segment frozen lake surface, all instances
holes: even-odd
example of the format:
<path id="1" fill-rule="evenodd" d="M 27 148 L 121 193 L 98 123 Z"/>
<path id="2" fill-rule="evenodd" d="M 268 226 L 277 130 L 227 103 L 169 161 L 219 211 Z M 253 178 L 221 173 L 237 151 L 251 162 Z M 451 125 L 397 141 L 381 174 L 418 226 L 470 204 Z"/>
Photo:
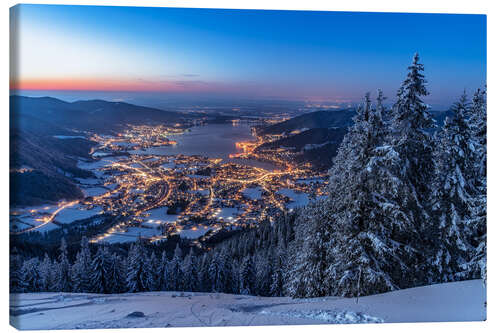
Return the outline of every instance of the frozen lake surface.
<path id="1" fill-rule="evenodd" d="M 207 124 L 209 125 L 198 126 L 194 127 L 182 134 L 178 135 L 172 136 L 173 140 L 177 141 L 176 145 L 149 148 L 142 150 L 132 150 L 128 152 L 132 154 L 149 155 L 177 155 L 177 154 L 205 156 L 211 158 L 220 158 L 225 162 L 229 162 L 272 170 L 279 169 L 274 164 L 257 161 L 241 159 L 230 159 L 228 155 L 243 152 L 236 147 L 235 142 L 253 140 L 254 138 L 251 133 L 251 129 L 249 125 L 245 124 L 231 125 L 233 124 Z M 164 168 L 169 168 L 173 165 L 166 164 Z"/>

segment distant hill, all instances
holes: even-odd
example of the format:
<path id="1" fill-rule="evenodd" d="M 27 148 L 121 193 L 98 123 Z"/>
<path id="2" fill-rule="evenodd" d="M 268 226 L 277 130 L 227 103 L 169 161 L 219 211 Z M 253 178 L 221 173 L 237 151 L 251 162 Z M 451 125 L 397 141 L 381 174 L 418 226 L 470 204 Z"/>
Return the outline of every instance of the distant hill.
<path id="1" fill-rule="evenodd" d="M 274 134 L 289 133 L 295 130 L 300 130 L 305 128 L 309 129 L 316 128 L 347 127 L 352 124 L 352 119 L 355 114 L 355 110 L 339 110 L 335 111 L 318 111 L 304 114 L 276 124 L 260 129 L 258 134 L 266 134 L 270 135 Z"/>
<path id="2" fill-rule="evenodd" d="M 313 128 L 295 135 L 290 136 L 271 142 L 266 143 L 258 147 L 257 150 L 269 149 L 272 148 L 287 147 L 292 148 L 297 151 L 301 151 L 308 146 L 321 145 L 330 142 L 340 144 L 347 131 L 345 128 Z"/>
<path id="3" fill-rule="evenodd" d="M 311 163 L 317 168 L 321 170 L 326 170 L 330 168 L 332 164 L 332 158 L 336 155 L 338 147 L 342 141 L 344 136 L 347 132 L 347 128 L 313 128 L 295 135 L 289 136 L 272 142 L 266 143 L 258 147 L 257 150 L 272 149 L 272 148 L 287 147 L 300 154 L 296 157 L 296 162 L 307 162 Z"/>
<path id="4" fill-rule="evenodd" d="M 117 130 L 125 124 L 173 124 L 193 116 L 120 102 L 112 102 L 101 100 L 77 101 L 72 103 L 49 97 L 34 98 L 14 95 L 10 97 L 10 197 L 12 205 L 32 205 L 44 202 L 78 198 L 84 196 L 73 180 L 74 177 L 91 177 L 92 173 L 78 168 L 76 164 L 78 157 L 89 158 L 89 152 L 94 143 L 83 138 L 72 138 L 58 139 L 53 136 L 81 136 L 83 131 L 91 131 L 107 133 Z"/>
<path id="5" fill-rule="evenodd" d="M 258 129 L 259 135 L 273 135 L 285 133 L 287 137 L 266 143 L 256 149 L 260 150 L 283 147 L 288 147 L 300 153 L 296 158 L 297 162 L 310 162 L 317 168 L 325 170 L 331 167 L 332 163 L 332 158 L 336 155 L 338 147 L 342 141 L 344 136 L 347 132 L 348 128 L 353 123 L 352 119 L 356 113 L 354 110 L 340 110 L 338 111 L 318 111 L 304 114 L 270 126 Z M 430 111 L 438 127 L 442 126 L 446 117 L 451 116 L 451 111 Z M 298 134 L 290 134 L 294 131 L 302 131 Z"/>
<path id="6" fill-rule="evenodd" d="M 36 132 L 22 130 L 15 128 L 10 131 L 10 205 L 36 205 L 48 201 L 57 201 L 61 199 L 73 199 L 82 197 L 83 195 L 79 188 L 74 184 L 72 177 L 90 177 L 93 175 L 88 171 L 80 169 L 76 166 L 76 157 L 89 157 L 89 152 L 94 143 L 84 139 L 71 139 L 59 140 L 50 135 L 46 135 L 44 131 Z"/>
<path id="7" fill-rule="evenodd" d="M 81 136 L 82 134 L 74 131 L 92 131 L 107 133 L 118 129 L 125 124 L 142 124 L 159 123 L 170 124 L 178 122 L 186 118 L 185 114 L 145 107 L 119 102 L 110 102 L 101 100 L 79 101 L 71 103 L 49 97 L 36 98 L 20 96 L 10 96 L 10 197 L 11 205 L 34 205 L 49 201 L 57 201 L 61 199 L 69 199 L 80 198 L 83 194 L 74 181 L 74 177 L 91 177 L 93 173 L 77 168 L 77 157 L 90 158 L 89 153 L 94 143 L 83 138 L 72 138 L 58 139 L 53 136 Z"/>
<path id="8" fill-rule="evenodd" d="M 349 126 L 353 123 L 352 119 L 356 114 L 354 110 L 346 109 L 347 110 L 325 111 L 318 111 L 307 113 L 273 125 L 264 128 L 258 129 L 259 135 L 273 135 L 285 133 L 290 136 L 275 141 L 264 144 L 257 148 L 259 150 L 282 147 L 288 147 L 299 153 L 295 158 L 296 162 L 308 162 L 312 164 L 319 170 L 326 170 L 330 168 L 332 164 L 332 159 L 337 153 L 338 148 Z M 290 134 L 294 131 L 302 131 L 297 134 Z"/>
<path id="9" fill-rule="evenodd" d="M 66 129 L 89 130 L 100 132 L 108 132 L 119 127 L 124 124 L 142 124 L 161 123 L 170 124 L 175 123 L 192 116 L 181 113 L 140 106 L 121 102 L 112 102 L 100 100 L 94 100 L 70 102 L 66 102 L 55 98 L 47 97 L 35 98 L 14 95 L 10 97 L 10 115 L 15 124 L 19 117 L 28 116 L 41 120 Z M 24 127 L 21 122 L 18 127 Z"/>
<path id="10" fill-rule="evenodd" d="M 287 133 L 297 130 L 317 128 L 333 128 L 331 127 L 344 128 L 348 127 L 353 123 L 352 120 L 356 113 L 353 109 L 346 109 L 345 110 L 327 111 L 317 111 L 304 114 L 279 123 L 258 129 L 259 134 L 269 135 Z M 451 115 L 451 111 L 430 111 L 438 126 L 442 126 L 446 117 Z"/>

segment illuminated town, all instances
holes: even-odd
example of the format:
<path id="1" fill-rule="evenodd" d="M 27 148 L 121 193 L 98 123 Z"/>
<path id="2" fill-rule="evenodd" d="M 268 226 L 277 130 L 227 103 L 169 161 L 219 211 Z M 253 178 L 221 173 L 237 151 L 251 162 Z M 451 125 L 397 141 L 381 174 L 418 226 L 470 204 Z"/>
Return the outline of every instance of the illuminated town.
<path id="1" fill-rule="evenodd" d="M 263 144 L 275 140 L 281 136 L 259 136 L 252 126 L 253 140 L 235 142 L 236 154 L 230 154 L 224 159 L 197 155 L 171 154 L 156 154 L 148 149 L 178 145 L 177 139 L 186 133 L 187 127 L 181 124 L 174 125 L 136 126 L 128 125 L 122 132 L 112 135 L 86 134 L 96 144 L 91 151 L 92 160 L 80 160 L 77 167 L 94 172 L 96 179 L 77 179 L 85 195 L 85 199 L 39 207 L 11 210 L 11 234 L 24 234 L 33 231 L 51 231 L 59 225 L 85 219 L 98 223 L 101 216 L 111 217 L 112 222 L 90 239 L 94 243 L 117 243 L 132 242 L 139 238 L 155 242 L 161 241 L 175 234 L 192 241 L 194 245 L 201 246 L 199 241 L 211 236 L 222 230 L 233 230 L 243 227 L 254 227 L 266 219 L 272 220 L 278 214 L 290 211 L 325 195 L 326 175 L 314 170 L 309 163 L 298 164 L 293 161 L 293 152 L 283 147 L 272 149 L 256 149 Z M 265 162 L 276 167 L 272 170 L 245 164 L 250 160 Z"/>

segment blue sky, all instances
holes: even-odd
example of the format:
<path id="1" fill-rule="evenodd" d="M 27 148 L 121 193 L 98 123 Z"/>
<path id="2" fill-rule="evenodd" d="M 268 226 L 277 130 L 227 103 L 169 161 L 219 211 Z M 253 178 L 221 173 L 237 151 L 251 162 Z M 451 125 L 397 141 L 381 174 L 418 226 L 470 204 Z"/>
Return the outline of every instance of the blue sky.
<path id="1" fill-rule="evenodd" d="M 392 98 L 405 75 L 413 54 L 418 51 L 425 66 L 431 94 L 427 102 L 439 105 L 449 104 L 466 88 L 469 92 L 486 84 L 486 15 L 413 14 L 243 10 L 224 10 L 123 7 L 21 5 L 11 11 L 11 26 L 16 35 L 19 58 L 15 75 L 11 79 L 15 87 L 26 90 L 124 91 L 190 94 L 204 94 L 230 97 L 271 98 L 302 100 L 358 101 L 365 92 L 381 88 Z"/>

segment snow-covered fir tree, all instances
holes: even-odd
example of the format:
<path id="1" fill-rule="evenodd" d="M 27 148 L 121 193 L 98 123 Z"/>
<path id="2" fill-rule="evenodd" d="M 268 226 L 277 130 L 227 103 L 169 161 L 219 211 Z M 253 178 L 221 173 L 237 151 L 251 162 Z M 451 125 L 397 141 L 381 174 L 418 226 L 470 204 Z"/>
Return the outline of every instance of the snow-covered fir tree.
<path id="1" fill-rule="evenodd" d="M 321 297 L 329 294 L 330 290 L 330 283 L 326 280 L 328 264 L 327 260 L 328 250 L 331 235 L 330 232 L 329 223 L 333 217 L 326 206 L 320 202 L 314 202 L 305 208 L 298 218 L 299 221 L 295 232 L 300 235 L 292 245 L 291 257 L 289 259 L 291 262 L 290 269 L 287 273 L 287 278 L 286 289 L 288 294 L 294 297 Z"/>
<path id="2" fill-rule="evenodd" d="M 55 265 L 56 275 L 54 281 L 54 285 L 53 289 L 60 292 L 69 292 L 72 290 L 71 281 L 71 266 L 68 257 L 66 242 L 64 238 L 62 238 L 60 248 L 60 254 L 57 262 Z"/>
<path id="3" fill-rule="evenodd" d="M 398 202 L 399 206 L 405 209 L 405 213 L 417 232 L 413 237 L 409 238 L 411 251 L 406 255 L 414 261 L 408 264 L 405 276 L 400 286 L 406 288 L 424 283 L 428 278 L 427 258 L 433 254 L 433 250 L 429 245 L 433 240 L 432 226 L 430 214 L 430 209 L 431 184 L 434 176 L 433 159 L 434 142 L 430 130 L 435 127 L 435 122 L 422 98 L 428 95 L 425 78 L 423 73 L 424 67 L 419 61 L 419 57 L 417 53 L 408 69 L 408 73 L 397 94 L 397 99 L 392 110 L 391 134 L 389 142 L 400 158 L 400 176 L 402 183 L 406 185 L 407 190 L 398 192 L 399 198 Z"/>
<path id="4" fill-rule="evenodd" d="M 283 296 L 284 292 L 285 277 L 285 273 L 287 270 L 287 252 L 285 244 L 286 242 L 284 238 L 278 239 L 278 249 L 279 250 L 275 251 L 272 276 L 271 279 L 270 292 L 270 296 Z"/>
<path id="5" fill-rule="evenodd" d="M 34 257 L 23 262 L 20 272 L 21 278 L 21 290 L 28 292 L 35 292 L 42 291 L 42 280 L 40 275 L 39 268 L 40 263 L 38 258 Z"/>
<path id="6" fill-rule="evenodd" d="M 384 102 L 388 99 L 384 95 L 383 91 L 381 89 L 377 89 L 376 108 L 376 109 L 380 115 L 382 120 L 385 124 L 386 125 L 385 127 L 387 131 L 386 135 L 387 134 L 389 133 L 389 128 L 391 120 L 392 117 L 390 108 L 387 108 L 384 104 Z"/>
<path id="7" fill-rule="evenodd" d="M 409 194 L 407 206 L 414 211 L 416 227 L 421 229 L 425 227 L 423 224 L 427 217 L 425 203 L 430 194 L 430 185 L 433 174 L 432 164 L 433 140 L 429 130 L 435 126 L 434 121 L 428 110 L 428 106 L 421 99 L 429 94 L 426 87 L 427 82 L 423 74 L 424 67 L 419 61 L 418 53 L 414 56 L 412 64 L 408 67 L 409 71 L 397 94 L 397 100 L 393 107 L 392 132 L 391 143 L 400 157 L 402 173 L 408 183 L 412 188 L 413 192 Z"/>
<path id="8" fill-rule="evenodd" d="M 125 270 L 123 266 L 123 261 L 121 257 L 114 253 L 113 253 L 109 260 L 109 267 L 107 277 L 107 288 L 109 293 L 119 293 L 125 291 L 124 279 L 125 281 L 125 276 L 124 272 Z"/>
<path id="9" fill-rule="evenodd" d="M 256 282 L 255 284 L 256 294 L 263 296 L 269 296 L 270 292 L 270 287 L 272 282 L 273 266 L 273 259 L 272 255 L 270 251 L 261 251 L 255 256 L 256 276 Z"/>
<path id="10" fill-rule="evenodd" d="M 182 274 L 183 280 L 182 282 L 184 291 L 197 291 L 198 287 L 197 283 L 198 281 L 198 271 L 196 266 L 195 257 L 191 248 L 190 252 L 186 255 L 182 264 Z"/>
<path id="11" fill-rule="evenodd" d="M 52 261 L 48 255 L 49 254 L 45 253 L 44 258 L 40 263 L 39 268 L 40 277 L 41 283 L 41 290 L 44 291 L 49 292 L 47 291 L 52 291 L 51 289 L 53 285 L 53 280 L 54 276 L 53 271 L 53 265 Z"/>
<path id="12" fill-rule="evenodd" d="M 247 295 L 253 295 L 255 291 L 255 284 L 256 274 L 254 261 L 251 255 L 247 255 L 243 260 L 241 264 L 240 273 L 240 294 Z"/>
<path id="13" fill-rule="evenodd" d="M 212 255 L 210 264 L 208 268 L 208 272 L 210 281 L 210 291 L 215 292 L 222 292 L 224 283 L 222 273 L 221 262 L 220 257 L 218 252 Z"/>
<path id="14" fill-rule="evenodd" d="M 90 270 L 90 289 L 95 293 L 109 293 L 110 291 L 109 280 L 111 263 L 110 260 L 110 254 L 106 246 L 100 246 L 97 251 L 91 263 Z"/>
<path id="15" fill-rule="evenodd" d="M 211 260 L 208 254 L 204 253 L 200 260 L 198 262 L 198 270 L 199 268 L 198 277 L 199 281 L 198 282 L 199 287 L 201 291 L 210 291 L 211 289 L 211 284 L 209 272 L 209 267 Z"/>
<path id="16" fill-rule="evenodd" d="M 159 290 L 168 290 L 168 284 L 169 264 L 170 264 L 165 251 L 162 251 L 162 253 L 159 261 L 157 270 L 158 272 L 158 280 Z"/>
<path id="17" fill-rule="evenodd" d="M 486 170 L 487 152 L 487 130 L 486 123 L 487 119 L 486 96 L 486 92 L 479 89 L 475 93 L 472 102 L 470 117 L 471 127 L 475 141 L 475 162 L 476 184 L 477 193 L 474 199 L 474 206 L 471 219 L 469 225 L 472 233 L 470 241 L 474 249 L 471 253 L 469 259 L 464 268 L 468 272 L 470 277 L 475 278 L 479 276 L 486 282 L 486 232 L 487 210 L 487 174 Z"/>
<path id="18" fill-rule="evenodd" d="M 73 265 L 71 270 L 72 282 L 73 291 L 78 292 L 90 292 L 91 290 L 90 282 L 91 262 L 92 262 L 90 249 L 88 243 L 88 239 L 84 236 L 80 243 L 80 251 L 77 253 L 74 265 Z"/>
<path id="19" fill-rule="evenodd" d="M 158 259 L 155 254 L 153 250 L 150 255 L 148 260 L 151 267 L 151 290 L 154 291 L 160 290 L 160 274 L 159 263 Z"/>
<path id="20" fill-rule="evenodd" d="M 240 291 L 240 267 L 241 269 L 240 261 L 238 260 L 232 260 L 232 287 L 233 293 L 238 294 Z"/>
<path id="21" fill-rule="evenodd" d="M 178 244 L 177 244 L 174 251 L 174 255 L 170 263 L 169 270 L 169 275 L 168 282 L 169 290 L 179 291 L 182 290 L 183 279 L 182 264 L 182 252 Z"/>
<path id="22" fill-rule="evenodd" d="M 486 95 L 486 91 L 478 89 L 474 94 L 469 114 L 470 127 L 471 127 L 476 144 L 476 150 L 477 172 L 479 173 L 478 182 L 485 187 L 486 176 L 487 146 L 487 114 Z"/>
<path id="23" fill-rule="evenodd" d="M 406 185 L 400 180 L 399 156 L 386 141 L 387 127 L 380 112 L 380 107 L 373 109 L 367 93 L 362 109 L 360 108 L 343 146 L 346 160 L 337 159 L 335 170 L 345 169 L 343 173 L 330 172 L 331 191 L 330 200 L 336 216 L 332 221 L 334 232 L 331 238 L 328 254 L 328 280 L 334 294 L 344 296 L 358 296 L 398 289 L 405 278 L 406 271 L 411 260 L 412 250 L 408 242 L 416 233 L 408 217 L 398 201 L 398 193 L 406 190 Z"/>
<path id="24" fill-rule="evenodd" d="M 436 174 L 433 189 L 433 214 L 435 221 L 435 230 L 437 234 L 435 248 L 436 253 L 432 259 L 432 267 L 435 272 L 434 282 L 444 282 L 455 281 L 462 265 L 466 263 L 468 255 L 472 249 L 469 241 L 470 235 L 469 225 L 473 214 L 473 203 L 476 192 L 475 183 L 476 176 L 474 167 L 475 145 L 472 130 L 466 115 L 470 111 L 465 92 L 459 100 L 451 109 L 453 116 L 446 119 L 444 126 L 438 135 L 438 145 L 436 149 Z"/>
<path id="25" fill-rule="evenodd" d="M 16 247 L 13 247 L 10 254 L 9 259 L 9 270 L 10 278 L 9 276 L 10 288 L 10 292 L 13 293 L 22 291 L 21 284 L 21 269 L 23 262 L 23 260 Z"/>
<path id="26" fill-rule="evenodd" d="M 152 267 L 146 251 L 142 242 L 142 240 L 139 240 L 131 245 L 128 253 L 126 279 L 126 285 L 128 292 L 137 292 L 150 291 L 153 285 L 152 276 Z"/>
<path id="27" fill-rule="evenodd" d="M 219 268 L 220 272 L 219 277 L 219 287 L 221 292 L 230 293 L 234 292 L 233 285 L 234 285 L 232 268 L 232 260 L 228 253 L 228 249 L 223 249 L 219 255 Z"/>

